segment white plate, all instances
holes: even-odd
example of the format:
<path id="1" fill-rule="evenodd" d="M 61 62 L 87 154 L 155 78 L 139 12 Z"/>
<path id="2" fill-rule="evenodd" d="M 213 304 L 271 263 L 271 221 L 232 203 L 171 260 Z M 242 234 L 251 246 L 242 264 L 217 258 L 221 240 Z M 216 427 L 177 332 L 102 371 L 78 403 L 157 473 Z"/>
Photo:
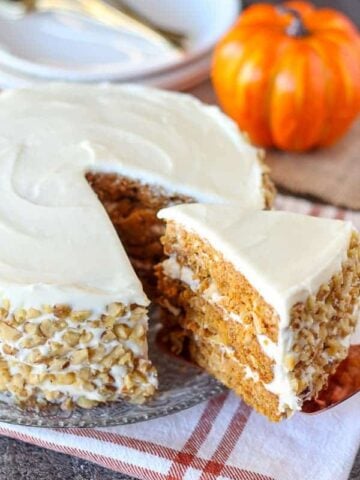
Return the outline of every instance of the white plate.
<path id="1" fill-rule="evenodd" d="M 205 80 L 209 75 L 210 66 L 212 57 L 210 53 L 205 55 L 196 61 L 181 66 L 181 68 L 170 70 L 148 77 L 141 77 L 132 81 L 134 82 L 165 89 L 176 90 L 184 90 L 189 89 Z"/>
<path id="2" fill-rule="evenodd" d="M 183 65 L 179 68 L 171 69 L 144 77 L 136 77 L 129 80 L 129 82 L 161 88 L 175 90 L 183 90 L 188 89 L 200 83 L 208 77 L 211 60 L 211 54 L 207 54 L 195 61 L 185 65 Z M 9 88 L 21 88 L 28 87 L 35 84 L 46 82 L 47 78 L 34 77 L 7 69 L 0 65 L 0 89 Z"/>
<path id="3" fill-rule="evenodd" d="M 187 52 L 181 55 L 177 52 L 162 49 L 141 38 L 119 31 L 112 30 L 86 19 L 63 13 L 41 14 L 32 14 L 18 20 L 11 20 L 5 17 L 0 18 L 0 68 L 15 76 L 34 77 L 40 79 L 74 81 L 135 81 L 142 77 L 155 78 L 171 72 L 172 79 L 177 69 L 185 67 L 193 72 L 195 63 L 203 61 L 216 42 L 235 20 L 239 12 L 239 0 L 127 0 L 130 4 L 162 25 L 186 33 L 189 38 Z"/>

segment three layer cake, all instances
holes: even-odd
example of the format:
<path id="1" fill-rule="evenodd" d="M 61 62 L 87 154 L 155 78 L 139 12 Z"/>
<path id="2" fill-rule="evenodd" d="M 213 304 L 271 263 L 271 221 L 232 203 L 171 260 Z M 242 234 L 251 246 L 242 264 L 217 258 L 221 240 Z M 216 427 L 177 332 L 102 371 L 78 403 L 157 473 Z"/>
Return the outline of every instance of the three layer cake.
<path id="1" fill-rule="evenodd" d="M 277 421 L 300 409 L 304 400 L 314 398 L 326 384 L 328 377 L 347 355 L 350 338 L 357 320 L 360 292 L 360 238 L 350 223 L 277 211 L 242 210 L 236 205 L 209 205 L 191 204 L 172 207 L 159 211 L 159 217 L 168 223 L 163 241 L 165 251 L 168 256 L 157 268 L 160 301 L 169 312 L 164 316 L 169 328 L 172 345 L 177 352 L 187 348 L 192 359 L 244 398 L 249 404 L 272 420 Z"/>

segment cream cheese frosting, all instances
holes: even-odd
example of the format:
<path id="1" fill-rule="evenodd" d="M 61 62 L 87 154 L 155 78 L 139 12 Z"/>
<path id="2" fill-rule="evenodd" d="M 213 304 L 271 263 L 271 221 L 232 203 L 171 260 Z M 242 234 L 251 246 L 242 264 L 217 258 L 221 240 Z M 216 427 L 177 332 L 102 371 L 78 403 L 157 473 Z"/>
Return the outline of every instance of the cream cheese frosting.
<path id="1" fill-rule="evenodd" d="M 209 107 L 186 95 L 133 86 L 96 86 L 52 84 L 23 90 L 4 91 L 0 96 L 0 295 L 8 297 L 15 308 L 69 302 L 77 308 L 102 309 L 103 305 L 116 301 L 146 305 L 148 301 L 104 209 L 85 179 L 86 172 L 114 172 L 178 193 L 192 196 L 199 201 L 221 203 L 233 202 L 255 208 L 263 208 L 262 173 L 257 151 L 242 138 L 234 124 L 214 107 Z"/>
<path id="2" fill-rule="evenodd" d="M 301 406 L 301 399 L 296 395 L 285 362 L 285 357 L 292 347 L 293 335 L 289 327 L 291 307 L 297 303 L 305 301 L 309 295 L 316 294 L 321 285 L 329 281 L 332 276 L 341 269 L 342 263 L 346 258 L 353 227 L 350 222 L 319 218 L 280 211 L 241 210 L 235 205 L 210 205 L 188 204 L 161 210 L 158 215 L 161 219 L 175 222 L 204 239 L 240 272 L 278 314 L 280 318 L 278 340 L 277 344 L 261 334 L 257 336 L 260 345 L 267 356 L 274 360 L 274 380 L 269 384 L 263 384 L 266 389 L 279 396 L 279 411 L 283 412 L 287 408 L 298 410 Z M 170 258 L 163 263 L 165 273 L 173 278 L 178 278 L 192 287 L 196 286 L 196 278 L 190 278 L 189 272 L 184 273 L 180 267 L 176 268 L 176 259 Z"/>
<path id="3" fill-rule="evenodd" d="M 353 226 L 350 222 L 314 217 L 281 211 L 241 210 L 235 205 L 186 204 L 160 210 L 158 215 L 161 219 L 172 220 L 204 238 L 242 273 L 267 302 L 277 311 L 283 324 L 287 324 L 289 320 L 289 310 L 295 303 L 304 301 L 309 295 L 317 291 L 322 284 L 330 279 L 333 274 L 339 270 L 346 257 Z"/>

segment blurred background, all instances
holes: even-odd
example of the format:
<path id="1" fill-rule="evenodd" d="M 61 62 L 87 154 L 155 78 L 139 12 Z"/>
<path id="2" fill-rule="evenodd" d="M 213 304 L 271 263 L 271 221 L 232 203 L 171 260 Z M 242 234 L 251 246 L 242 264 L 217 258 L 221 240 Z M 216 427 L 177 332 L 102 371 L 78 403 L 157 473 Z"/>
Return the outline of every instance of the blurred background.
<path id="1" fill-rule="evenodd" d="M 256 2 L 252 0 L 180 0 L 113 0 L 109 2 L 98 0 L 44 0 L 32 1 L 0 0 L 0 88 L 21 87 L 34 83 L 52 80 L 90 82 L 104 81 L 121 82 L 133 82 L 179 90 L 188 89 L 208 78 L 212 49 L 217 42 L 229 29 L 243 9 Z M 331 6 L 346 13 L 355 23 L 360 24 L 360 0 L 318 0 L 312 3 L 321 6 Z"/>
<path id="2" fill-rule="evenodd" d="M 319 7 L 330 7 L 335 8 L 341 11 L 347 15 L 360 27 L 360 0 L 315 0 L 311 3 Z M 259 0 L 245 0 L 244 5 L 245 7 L 255 3 L 259 3 Z M 280 1 L 270 0 L 265 0 L 260 3 L 278 4 Z"/>

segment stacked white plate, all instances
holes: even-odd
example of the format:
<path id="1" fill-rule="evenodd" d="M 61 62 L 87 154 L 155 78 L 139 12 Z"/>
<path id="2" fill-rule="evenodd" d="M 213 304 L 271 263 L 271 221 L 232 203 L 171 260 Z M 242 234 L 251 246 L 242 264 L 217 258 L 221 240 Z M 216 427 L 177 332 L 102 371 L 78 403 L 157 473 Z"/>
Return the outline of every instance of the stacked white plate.
<path id="1" fill-rule="evenodd" d="M 25 86 L 34 83 L 52 80 L 57 81 L 94 82 L 110 81 L 115 82 L 133 82 L 172 89 L 183 89 L 191 87 L 205 79 L 208 75 L 212 50 L 215 44 L 234 22 L 239 14 L 240 6 L 239 0 L 127 0 L 128 4 L 159 25 L 187 34 L 186 52 L 166 49 L 150 43 L 149 41 L 124 31 L 112 29 L 86 18 L 63 12 L 51 13 L 35 13 L 16 19 L 0 14 L 0 88 Z"/>

